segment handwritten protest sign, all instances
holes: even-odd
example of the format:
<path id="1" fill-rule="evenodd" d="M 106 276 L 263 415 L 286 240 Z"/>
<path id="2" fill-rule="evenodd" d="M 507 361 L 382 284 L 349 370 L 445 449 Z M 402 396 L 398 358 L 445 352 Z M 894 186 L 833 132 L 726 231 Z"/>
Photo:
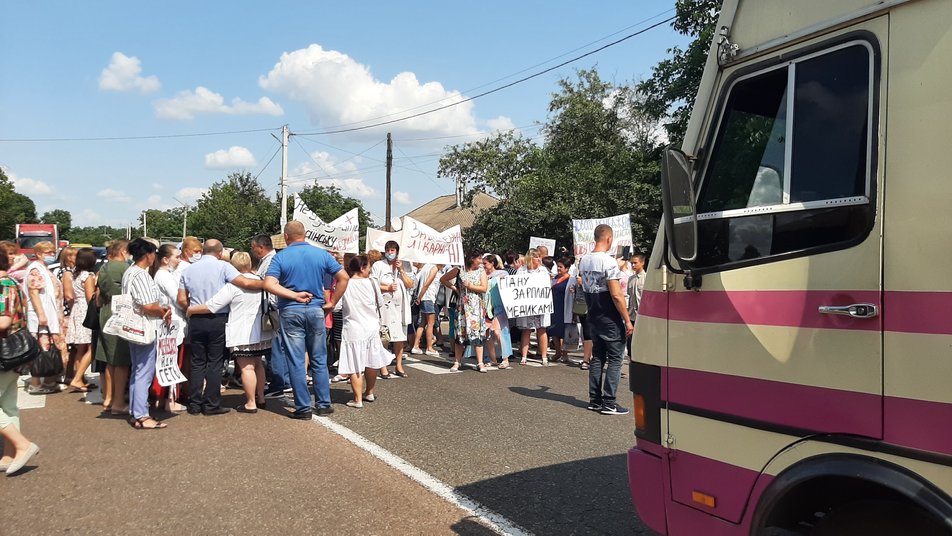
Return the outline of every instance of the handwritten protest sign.
<path id="1" fill-rule="evenodd" d="M 405 215 L 401 241 L 400 258 L 406 261 L 462 266 L 463 262 L 463 253 L 461 229 L 458 224 L 442 232 L 438 232 L 432 228 L 410 217 Z"/>
<path id="2" fill-rule="evenodd" d="M 594 236 L 594 230 L 597 225 L 608 224 L 613 230 L 612 248 L 609 253 L 621 252 L 623 247 L 632 245 L 630 214 L 624 214 L 606 218 L 592 219 L 572 220 L 574 244 L 574 253 L 577 258 L 592 251 L 595 245 Z"/>
<path id="3" fill-rule="evenodd" d="M 497 282 L 502 300 L 509 318 L 515 318 L 547 314 L 551 314 L 555 311 L 552 299 L 551 279 L 547 273 L 523 273 L 499 278 Z"/>
<path id="4" fill-rule="evenodd" d="M 358 253 L 359 246 L 358 223 L 358 209 L 355 208 L 331 222 L 325 222 L 316 214 L 308 208 L 301 198 L 297 197 L 295 202 L 293 218 L 303 223 L 305 228 L 305 237 L 308 243 L 323 249 L 338 251 L 345 253 Z"/>
<path id="5" fill-rule="evenodd" d="M 178 358 L 178 347 L 176 334 L 177 328 L 174 324 L 169 330 L 160 330 L 160 335 L 156 342 L 157 346 L 157 352 L 155 376 L 161 386 L 168 387 L 188 380 L 182 373 L 177 364 Z"/>
<path id="6" fill-rule="evenodd" d="M 549 239 L 532 236 L 530 236 L 529 249 L 535 248 L 539 246 L 546 246 L 549 255 L 556 255 L 555 244 L 556 246 L 556 241 L 553 239 Z"/>
<path id="7" fill-rule="evenodd" d="M 402 231 L 396 232 L 388 232 L 377 229 L 368 228 L 365 243 L 365 252 L 372 249 L 383 252 L 387 241 L 391 240 L 395 241 L 399 244 L 402 240 Z"/>

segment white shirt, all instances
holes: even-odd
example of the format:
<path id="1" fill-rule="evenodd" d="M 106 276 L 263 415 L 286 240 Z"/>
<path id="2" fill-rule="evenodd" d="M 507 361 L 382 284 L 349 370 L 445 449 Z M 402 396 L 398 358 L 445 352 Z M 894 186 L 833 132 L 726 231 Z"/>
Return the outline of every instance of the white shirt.
<path id="1" fill-rule="evenodd" d="M 438 290 L 440 285 L 438 277 L 434 276 L 434 278 L 421 297 L 421 301 L 435 301 Z M 421 290 L 432 272 L 438 268 L 433 264 L 427 264 L 420 270 L 418 278 L 419 284 Z"/>
<path id="2" fill-rule="evenodd" d="M 213 314 L 224 310 L 230 306 L 229 315 L 225 332 L 226 340 L 225 344 L 230 348 L 258 343 L 271 338 L 273 334 L 262 331 L 261 290 L 246 290 L 229 283 L 224 286 L 210 299 L 205 304 Z M 256 274 L 242 274 L 250 279 L 260 279 Z"/>

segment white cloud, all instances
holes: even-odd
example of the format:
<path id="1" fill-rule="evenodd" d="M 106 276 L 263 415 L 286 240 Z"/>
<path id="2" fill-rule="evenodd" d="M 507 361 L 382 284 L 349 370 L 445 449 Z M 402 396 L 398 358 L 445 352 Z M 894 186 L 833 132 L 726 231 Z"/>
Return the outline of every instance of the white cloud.
<path id="1" fill-rule="evenodd" d="M 307 48 L 283 54 L 279 61 L 267 75 L 259 78 L 259 85 L 266 90 L 281 94 L 292 100 L 304 103 L 314 125 L 329 126 L 398 118 L 393 114 L 414 109 L 410 113 L 463 100 L 463 96 L 457 91 L 446 90 L 439 82 L 420 83 L 413 72 L 401 72 L 387 83 L 375 79 L 369 68 L 343 53 L 312 44 Z M 454 135 L 479 133 L 473 111 L 474 104 L 470 101 L 430 114 L 400 122 L 390 126 L 392 130 L 405 132 Z"/>
<path id="2" fill-rule="evenodd" d="M 193 91 L 189 90 L 180 91 L 173 99 L 159 99 L 153 102 L 156 117 L 164 119 L 185 120 L 194 119 L 196 114 L 254 115 L 264 115 L 281 116 L 284 112 L 281 106 L 266 97 L 262 97 L 255 103 L 246 102 L 239 98 L 233 98 L 230 104 L 225 104 L 224 99 L 221 94 L 216 93 L 204 87 L 200 86 Z"/>
<path id="3" fill-rule="evenodd" d="M 289 186 L 292 191 L 299 191 L 308 185 L 314 183 L 324 186 L 337 186 L 345 196 L 359 198 L 367 198 L 377 196 L 376 190 L 366 184 L 360 176 L 360 172 L 356 162 L 352 160 L 338 162 L 335 157 L 324 151 L 311 152 L 311 159 L 300 164 L 289 172 Z"/>
<path id="4" fill-rule="evenodd" d="M 411 203 L 409 193 L 405 192 L 397 191 L 392 191 L 393 200 L 398 203 L 407 205 Z"/>
<path id="5" fill-rule="evenodd" d="M 224 149 L 205 155 L 205 167 L 209 169 L 219 169 L 250 168 L 256 166 L 256 160 L 252 153 L 247 148 L 239 146 L 233 146 L 226 150 Z"/>
<path id="6" fill-rule="evenodd" d="M 105 199 L 122 203 L 127 203 L 131 201 L 131 199 L 128 195 L 124 193 L 110 188 L 106 188 L 96 193 L 96 196 Z"/>
<path id="7" fill-rule="evenodd" d="M 95 226 L 103 223 L 103 219 L 100 213 L 90 208 L 87 208 L 82 210 L 79 214 L 73 215 L 73 225 L 76 227 Z"/>
<path id="8" fill-rule="evenodd" d="M 193 203 L 204 195 L 208 190 L 208 188 L 192 187 L 186 187 L 176 191 L 175 198 L 176 198 L 186 203 Z"/>
<path id="9" fill-rule="evenodd" d="M 145 77 L 139 76 L 142 71 L 140 60 L 134 56 L 127 56 L 120 52 L 114 52 L 109 65 L 103 70 L 99 78 L 99 88 L 103 90 L 124 92 L 131 91 L 137 91 L 143 93 L 153 92 L 158 90 L 161 84 L 156 76 L 152 75 Z"/>
<path id="10" fill-rule="evenodd" d="M 19 176 L 8 168 L 4 167 L 3 171 L 14 186 L 14 189 L 19 193 L 29 197 L 36 196 L 47 196 L 53 194 L 53 190 L 48 184 L 43 181 Z"/>
<path id="11" fill-rule="evenodd" d="M 504 116 L 500 116 L 496 118 L 487 120 L 486 123 L 489 129 L 496 132 L 512 131 L 516 128 L 514 122 L 508 117 Z M 518 134 L 518 130 L 514 132 Z"/>

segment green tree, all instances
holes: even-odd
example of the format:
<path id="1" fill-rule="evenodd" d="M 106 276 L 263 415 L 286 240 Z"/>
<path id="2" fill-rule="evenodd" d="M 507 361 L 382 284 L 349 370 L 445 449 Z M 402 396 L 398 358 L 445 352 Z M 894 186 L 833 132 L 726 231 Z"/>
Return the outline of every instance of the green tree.
<path id="1" fill-rule="evenodd" d="M 305 205 L 325 222 L 329 222 L 355 208 L 358 209 L 359 232 L 361 237 L 365 236 L 367 228 L 374 225 L 373 220 L 360 201 L 354 198 L 343 195 L 339 187 L 332 185 L 313 184 L 304 188 L 297 196 L 304 201 Z M 289 219 L 293 218 L 293 205 L 289 205 Z"/>
<path id="2" fill-rule="evenodd" d="M 14 186 L 0 167 L 0 239 L 15 239 L 15 224 L 20 223 L 37 223 L 36 207 L 33 201 L 28 197 L 15 191 Z"/>
<path id="3" fill-rule="evenodd" d="M 694 103 L 711 43 L 716 31 L 716 24 L 722 0 L 676 0 L 676 18 L 672 25 L 675 30 L 695 39 L 684 51 L 678 46 L 668 50 L 670 57 L 659 62 L 653 69 L 652 76 L 639 84 L 638 89 L 645 97 L 641 109 L 647 115 L 658 120 L 666 120 L 665 127 L 670 141 L 677 146 L 681 144 Z"/>
<path id="4" fill-rule="evenodd" d="M 467 247 L 483 250 L 526 250 L 530 235 L 555 239 L 558 245 L 572 246 L 571 219 L 603 217 L 626 213 L 632 214 L 633 239 L 636 249 L 647 249 L 654 237 L 660 218 L 659 156 L 653 134 L 658 125 L 644 116 L 636 105 L 640 95 L 628 85 L 617 85 L 602 80 L 594 70 L 583 70 L 573 79 L 562 79 L 549 105 L 550 116 L 544 126 L 545 142 L 540 148 L 527 141 L 516 143 L 502 136 L 449 149 L 441 160 L 441 175 L 467 180 L 477 188 L 484 185 L 503 195 L 498 205 L 479 214 L 474 224 L 464 235 Z"/>
<path id="5" fill-rule="evenodd" d="M 143 213 L 146 217 L 146 225 L 149 236 L 158 239 L 172 239 L 177 240 L 182 238 L 183 222 L 185 207 L 175 207 L 166 210 L 150 209 L 139 215 L 138 222 L 141 230 L 143 219 Z"/>
<path id="6" fill-rule="evenodd" d="M 259 183 L 247 172 L 237 172 L 229 175 L 226 180 L 217 182 L 198 200 L 195 209 L 189 214 L 189 233 L 206 238 L 213 238 L 221 240 L 225 246 L 245 250 L 249 247 L 250 238 L 259 233 L 273 233 L 277 231 L 279 223 L 278 205 L 269 198 Z"/>
<path id="7" fill-rule="evenodd" d="M 126 237 L 126 229 L 107 226 L 91 226 L 87 227 L 77 227 L 71 228 L 68 238 L 72 243 L 85 244 L 89 244 L 95 246 L 104 246 L 106 242 L 115 239 Z"/>
<path id="8" fill-rule="evenodd" d="M 62 209 L 55 209 L 42 214 L 40 221 L 41 223 L 50 224 L 56 224 L 58 229 L 59 235 L 64 238 L 68 236 L 71 228 L 71 215 L 69 211 Z"/>

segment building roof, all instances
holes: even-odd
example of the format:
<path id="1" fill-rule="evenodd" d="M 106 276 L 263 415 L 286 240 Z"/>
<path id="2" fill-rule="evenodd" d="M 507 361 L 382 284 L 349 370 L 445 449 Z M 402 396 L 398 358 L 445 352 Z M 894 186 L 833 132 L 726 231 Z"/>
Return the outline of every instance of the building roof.
<path id="1" fill-rule="evenodd" d="M 464 230 L 472 226 L 477 215 L 481 212 L 498 204 L 499 200 L 491 195 L 478 191 L 473 197 L 472 207 L 456 207 L 456 194 L 440 196 L 404 215 L 415 219 L 439 231 L 443 231 L 457 224 Z"/>

